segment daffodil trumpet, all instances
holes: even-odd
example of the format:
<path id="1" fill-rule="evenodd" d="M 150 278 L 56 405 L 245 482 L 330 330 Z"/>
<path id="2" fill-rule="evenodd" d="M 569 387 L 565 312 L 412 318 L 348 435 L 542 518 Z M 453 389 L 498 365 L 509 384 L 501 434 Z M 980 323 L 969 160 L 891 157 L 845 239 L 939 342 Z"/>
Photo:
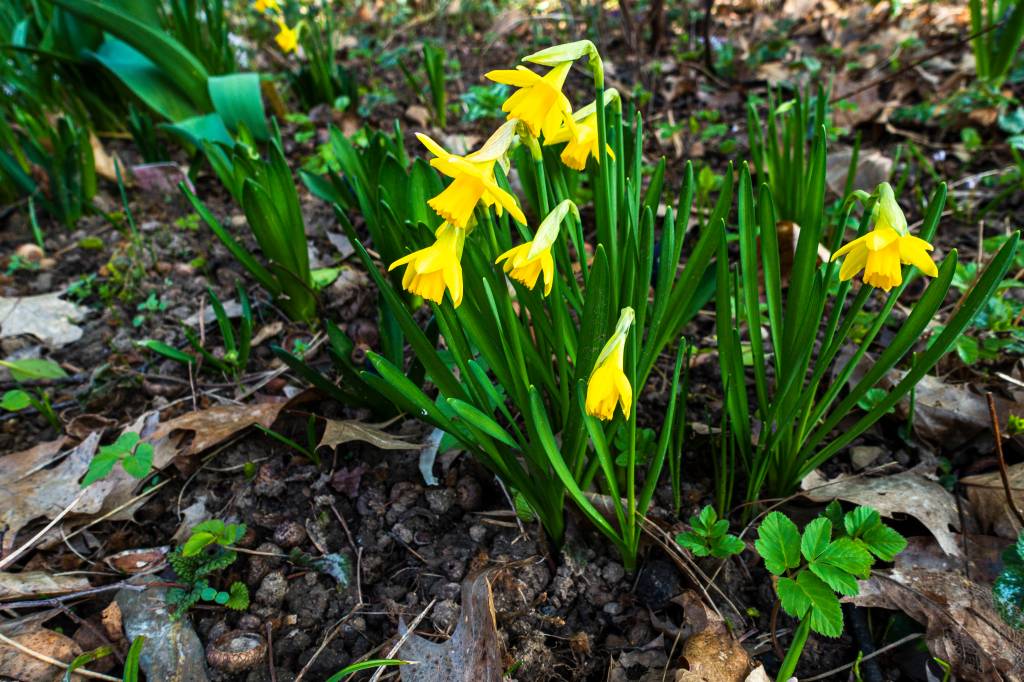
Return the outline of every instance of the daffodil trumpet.
<path id="1" fill-rule="evenodd" d="M 435 231 L 435 243 L 397 260 L 388 267 L 389 271 L 403 265 L 407 266 L 401 284 L 407 291 L 438 304 L 442 303 L 445 290 L 449 291 L 454 307 L 458 308 L 463 298 L 463 278 L 461 260 L 466 231 L 462 229 L 445 222 Z"/>
<path id="2" fill-rule="evenodd" d="M 631 411 L 633 394 L 630 382 L 624 371 L 624 355 L 627 336 L 635 317 L 634 310 L 630 307 L 624 307 L 621 312 L 615 330 L 600 352 L 588 382 L 585 403 L 585 411 L 589 415 L 605 421 L 613 419 L 616 404 L 620 405 L 624 418 L 629 419 Z"/>
<path id="3" fill-rule="evenodd" d="M 500 164 L 507 173 L 508 166 L 507 152 L 514 139 L 518 120 L 510 120 L 498 128 L 478 151 L 462 156 L 452 154 L 427 135 L 417 132 L 417 139 L 436 157 L 430 160 L 430 165 L 453 180 L 447 188 L 428 201 L 428 205 L 446 221 L 462 229 L 468 228 L 476 205 L 481 202 L 487 207 L 494 206 L 499 216 L 506 209 L 517 222 L 525 224 L 526 219 L 513 196 L 497 184 L 494 169 L 495 163 Z"/>
<path id="4" fill-rule="evenodd" d="M 871 231 L 840 248 L 831 256 L 831 262 L 845 255 L 839 275 L 841 281 L 847 281 L 863 269 L 863 282 L 887 292 L 903 283 L 901 265 L 907 264 L 915 266 L 925 275 L 933 277 L 938 274 L 938 269 L 928 252 L 933 250 L 933 246 L 926 241 L 910 234 L 905 216 L 895 199 L 894 192 L 888 183 L 883 182 L 875 189 L 878 200 L 874 210 L 875 223 Z"/>
<path id="5" fill-rule="evenodd" d="M 541 274 L 544 278 L 544 297 L 550 295 L 554 280 L 554 261 L 552 250 L 559 233 L 560 224 L 570 212 L 578 222 L 580 218 L 578 208 L 571 200 L 565 200 L 558 204 L 541 223 L 533 239 L 503 253 L 495 260 L 496 265 L 505 260 L 503 268 L 507 275 L 532 290 Z"/>
<path id="6" fill-rule="evenodd" d="M 600 163 L 599 133 L 596 100 L 573 113 L 574 127 L 564 126 L 549 137 L 545 137 L 544 146 L 567 143 L 560 156 L 563 163 L 568 167 L 578 171 L 584 171 L 588 158 L 592 157 Z M 604 102 L 606 107 L 613 105 L 616 112 L 621 110 L 620 94 L 613 88 L 604 92 Z M 614 153 L 610 145 L 605 143 L 606 155 L 614 161 Z"/>

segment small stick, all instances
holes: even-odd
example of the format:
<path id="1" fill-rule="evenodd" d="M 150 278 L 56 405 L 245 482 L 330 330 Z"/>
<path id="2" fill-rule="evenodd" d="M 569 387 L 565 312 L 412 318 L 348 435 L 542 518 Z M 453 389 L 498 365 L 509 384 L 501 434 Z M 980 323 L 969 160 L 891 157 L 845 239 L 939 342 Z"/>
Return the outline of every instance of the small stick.
<path id="1" fill-rule="evenodd" d="M 277 682 L 273 648 L 272 624 L 268 621 L 265 626 L 268 644 L 268 663 L 271 682 Z"/>
<path id="2" fill-rule="evenodd" d="M 88 589 L 64 595 L 44 599 L 19 601 L 6 603 L 0 602 L 0 607 L 13 610 L 20 609 L 48 607 L 62 607 L 63 602 L 116 590 L 125 589 L 136 591 L 144 591 L 147 586 L 132 584 L 123 581 L 107 585 Z"/>
<path id="3" fill-rule="evenodd" d="M 83 488 L 73 500 L 48 524 L 27 542 L 20 547 L 13 551 L 7 556 L 0 560 L 0 571 L 13 563 L 18 557 L 30 548 L 69 513 L 85 494 L 87 489 Z"/>
<path id="4" fill-rule="evenodd" d="M 303 667 L 295 678 L 295 682 L 301 682 L 308 670 L 327 646 L 336 636 L 344 624 L 361 608 L 362 604 L 357 604 L 353 609 L 340 620 L 335 625 L 325 637 L 322 642 L 309 660 Z"/>
<path id="5" fill-rule="evenodd" d="M 1022 528 L 1024 528 L 1024 514 L 1017 506 L 1013 498 L 1005 459 L 1002 444 L 1002 440 L 996 408 L 992 392 L 987 392 L 986 394 L 994 435 L 1000 474 L 1006 499 L 1010 509 L 1018 521 Z"/>
<path id="6" fill-rule="evenodd" d="M 0 642 L 21 652 L 31 657 L 49 664 L 67 670 L 71 665 L 46 655 L 28 648 L 16 641 L 11 639 L 0 633 Z M 114 682 L 121 682 L 121 678 L 114 677 L 100 673 L 95 672 L 85 669 L 79 668 L 74 671 L 75 675 Z"/>
<path id="7" fill-rule="evenodd" d="M 879 656 L 881 654 L 914 640 L 922 637 L 924 633 L 912 633 L 873 652 L 860 658 L 859 661 L 863 662 Z M 812 677 L 803 678 L 800 682 L 813 682 L 817 680 L 822 680 L 850 668 L 856 665 L 857 661 L 855 661 L 844 665 Z"/>
<path id="8" fill-rule="evenodd" d="M 394 657 L 408 638 L 412 635 L 419 624 L 431 609 L 436 602 L 435 597 L 413 621 L 409 626 L 405 634 L 401 636 L 385 657 L 385 659 L 390 659 Z M 381 665 L 370 679 L 370 682 L 377 682 L 387 668 Z M 465 603 L 462 608 L 466 608 Z"/>
<path id="9" fill-rule="evenodd" d="M 779 599 L 775 599 L 770 616 L 770 626 L 771 644 L 776 655 L 780 660 L 785 658 L 785 655 L 778 640 L 776 631 L 777 627 L 777 619 L 781 603 Z"/>

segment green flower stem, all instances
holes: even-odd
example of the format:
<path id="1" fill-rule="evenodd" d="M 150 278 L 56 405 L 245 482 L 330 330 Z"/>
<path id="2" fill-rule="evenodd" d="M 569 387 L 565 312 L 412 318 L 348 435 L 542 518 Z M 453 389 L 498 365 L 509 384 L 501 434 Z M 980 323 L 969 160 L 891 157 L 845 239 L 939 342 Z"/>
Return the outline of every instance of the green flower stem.
<path id="1" fill-rule="evenodd" d="M 788 650 L 776 677 L 776 682 L 785 682 L 792 677 L 800 658 L 808 636 L 810 628 L 810 614 L 808 613 L 801 621 L 794 632 L 793 639 Z"/>

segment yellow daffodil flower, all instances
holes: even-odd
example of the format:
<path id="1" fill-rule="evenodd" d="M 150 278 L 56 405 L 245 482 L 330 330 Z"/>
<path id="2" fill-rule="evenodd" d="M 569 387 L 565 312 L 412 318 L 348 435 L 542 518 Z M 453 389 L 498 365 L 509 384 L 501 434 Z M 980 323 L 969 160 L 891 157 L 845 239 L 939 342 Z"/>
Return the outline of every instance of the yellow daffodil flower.
<path id="1" fill-rule="evenodd" d="M 594 44 L 587 39 L 575 42 L 557 45 L 545 49 L 524 57 L 522 61 L 548 66 L 556 66 L 565 62 L 573 62 L 582 57 L 586 56 L 597 87 L 603 87 L 603 62 Z"/>
<path id="2" fill-rule="evenodd" d="M 554 262 L 551 250 L 558 235 L 560 225 L 565 216 L 571 211 L 579 221 L 579 212 L 572 200 L 565 200 L 555 207 L 541 223 L 533 240 L 512 248 L 499 256 L 494 263 L 505 261 L 503 269 L 513 279 L 533 290 L 542 271 L 544 276 L 544 296 L 549 296 L 554 280 Z"/>
<path id="3" fill-rule="evenodd" d="M 508 120 L 519 119 L 525 124 L 533 137 L 538 137 L 543 133 L 545 138 L 555 133 L 563 123 L 571 127 L 576 126 L 571 115 L 572 109 L 568 99 L 561 91 L 573 61 L 564 61 L 553 66 L 544 77 L 525 67 L 519 66 L 513 70 L 492 70 L 484 76 L 493 81 L 519 88 L 502 104 L 502 110 L 508 113 Z"/>
<path id="4" fill-rule="evenodd" d="M 298 44 L 298 30 L 289 27 L 280 17 L 276 22 L 280 32 L 276 35 L 275 40 L 283 52 L 288 53 L 295 51 Z"/>
<path id="5" fill-rule="evenodd" d="M 252 9 L 257 12 L 262 13 L 269 9 L 274 12 L 279 12 L 280 8 L 278 0 L 255 0 L 252 6 Z"/>
<path id="6" fill-rule="evenodd" d="M 448 288 L 455 308 L 461 304 L 463 296 L 463 279 L 460 259 L 462 254 L 466 231 L 445 222 L 435 232 L 436 243 L 397 260 L 390 265 L 389 271 L 403 265 L 407 266 L 401 285 L 408 291 L 438 304 L 442 303 L 445 290 Z"/>
<path id="7" fill-rule="evenodd" d="M 929 253 L 934 247 L 924 240 L 909 234 L 906 219 L 896 200 L 891 186 L 887 183 L 881 183 L 876 190 L 879 200 L 876 209 L 875 224 L 872 231 L 837 250 L 830 260 L 846 255 L 840 271 L 840 281 L 847 281 L 864 269 L 864 282 L 887 292 L 902 283 L 901 263 L 913 265 L 926 275 L 934 277 L 939 273 Z"/>
<path id="8" fill-rule="evenodd" d="M 544 146 L 567 142 L 560 156 L 563 163 L 568 167 L 578 171 L 584 171 L 589 156 L 599 160 L 599 138 L 597 120 L 596 102 L 592 102 L 573 114 L 574 127 L 564 126 L 550 136 L 545 137 Z M 619 93 L 614 89 L 609 89 L 605 94 L 604 100 L 606 105 L 619 101 Z M 614 161 L 614 155 L 610 146 L 606 145 L 607 154 Z"/>
<path id="9" fill-rule="evenodd" d="M 601 351 L 589 379 L 585 403 L 585 409 L 588 415 L 607 421 L 614 416 L 616 402 L 621 407 L 624 417 L 629 419 L 632 400 L 632 388 L 624 371 L 624 356 L 626 336 L 634 320 L 633 308 L 627 307 L 622 310 L 614 332 Z"/>
<path id="10" fill-rule="evenodd" d="M 460 228 L 467 228 L 477 203 L 483 201 L 485 206 L 494 205 L 499 216 L 507 209 L 514 219 L 525 224 L 526 220 L 514 197 L 498 185 L 494 173 L 494 163 L 501 163 L 505 168 L 507 151 L 513 140 L 518 121 L 512 120 L 502 125 L 487 141 L 481 149 L 465 156 L 452 155 L 426 134 L 417 133 L 417 138 L 435 157 L 429 163 L 452 180 L 446 189 L 427 202 L 444 220 Z"/>

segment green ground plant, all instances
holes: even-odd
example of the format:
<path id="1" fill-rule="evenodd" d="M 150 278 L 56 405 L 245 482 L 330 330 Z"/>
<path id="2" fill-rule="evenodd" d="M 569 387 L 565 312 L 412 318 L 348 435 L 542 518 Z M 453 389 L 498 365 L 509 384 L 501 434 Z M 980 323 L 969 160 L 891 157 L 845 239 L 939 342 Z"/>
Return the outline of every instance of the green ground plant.
<path id="1" fill-rule="evenodd" d="M 90 462 L 86 473 L 81 482 L 81 487 L 86 487 L 110 474 L 119 462 L 125 472 L 137 479 L 142 479 L 149 475 L 152 468 L 154 449 L 150 443 L 140 442 L 140 434 L 133 432 L 126 432 L 121 434 L 114 443 L 100 447 L 97 453 Z"/>
<path id="2" fill-rule="evenodd" d="M 1024 4 L 1015 0 L 969 0 L 968 5 L 970 15 L 972 40 L 971 44 L 975 59 L 975 68 L 979 80 L 993 90 L 998 90 L 1008 75 L 1024 37 Z"/>
<path id="3" fill-rule="evenodd" d="M 201 601 L 210 602 L 234 610 L 246 610 L 249 605 L 249 594 L 246 585 L 240 581 L 233 582 L 223 591 L 211 585 L 213 574 L 230 566 L 238 557 L 232 546 L 245 535 L 246 525 L 227 523 L 218 519 L 212 519 L 195 525 L 187 541 L 168 555 L 168 560 L 178 579 L 185 586 L 168 589 L 166 600 L 173 609 L 171 617 L 178 620 L 193 606 Z"/>
<path id="4" fill-rule="evenodd" d="M 60 420 L 53 408 L 49 394 L 45 387 L 29 386 L 24 382 L 60 379 L 68 376 L 60 365 L 48 359 L 22 359 L 8 361 L 0 360 L 0 366 L 8 370 L 19 387 L 4 392 L 0 398 L 0 409 L 9 412 L 20 412 L 30 407 L 35 409 L 59 432 L 62 428 Z"/>
<path id="5" fill-rule="evenodd" d="M 742 553 L 745 548 L 743 541 L 738 537 L 728 533 L 729 523 L 728 519 L 719 519 L 713 506 L 707 504 L 700 513 L 689 518 L 691 530 L 680 533 L 675 538 L 677 543 L 698 557 L 712 556 L 718 558 L 725 558 Z"/>
<path id="6" fill-rule="evenodd" d="M 843 615 L 837 595 L 852 596 L 859 594 L 858 580 L 867 580 L 876 560 L 891 562 L 906 546 L 907 542 L 901 535 L 883 523 L 877 511 L 867 507 L 858 507 L 844 514 L 838 503 L 833 501 L 823 514 L 806 525 L 802 533 L 788 517 L 779 512 L 771 512 L 761 521 L 755 546 L 769 572 L 776 577 L 775 590 L 783 611 L 799 621 L 786 655 L 776 676 L 777 682 L 784 682 L 792 677 L 810 631 L 834 638 L 841 636 L 843 629 Z"/>

